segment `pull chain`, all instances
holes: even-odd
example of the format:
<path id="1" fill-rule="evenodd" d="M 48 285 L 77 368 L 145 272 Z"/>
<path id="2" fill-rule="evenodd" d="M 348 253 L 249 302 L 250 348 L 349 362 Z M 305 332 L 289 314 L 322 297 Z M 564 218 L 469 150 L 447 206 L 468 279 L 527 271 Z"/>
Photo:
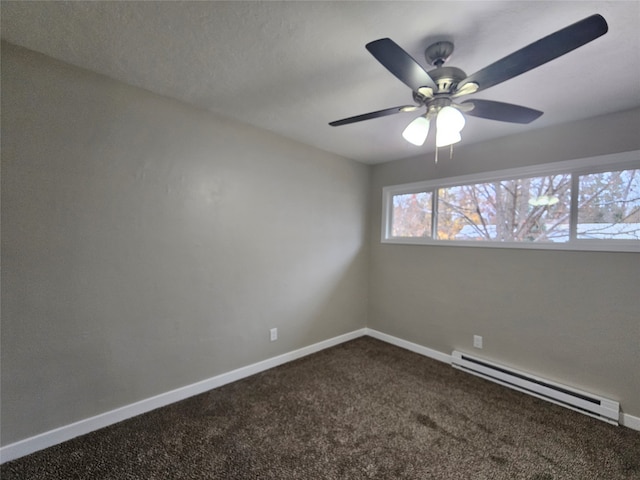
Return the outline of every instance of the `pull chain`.
<path id="1" fill-rule="evenodd" d="M 435 162 L 437 165 L 438 161 L 438 147 L 436 147 L 435 150 Z M 454 159 L 453 158 L 453 144 L 451 144 L 450 147 L 450 160 Z"/>

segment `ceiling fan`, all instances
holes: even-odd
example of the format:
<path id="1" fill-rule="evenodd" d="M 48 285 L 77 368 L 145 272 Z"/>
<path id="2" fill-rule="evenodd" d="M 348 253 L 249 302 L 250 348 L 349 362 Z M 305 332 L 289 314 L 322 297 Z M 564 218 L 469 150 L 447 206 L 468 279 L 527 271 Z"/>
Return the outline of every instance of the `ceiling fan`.
<path id="1" fill-rule="evenodd" d="M 400 113 L 414 111 L 425 107 L 426 112 L 412 121 L 403 132 L 403 138 L 417 146 L 423 145 L 428 134 L 431 121 L 436 120 L 436 147 L 452 145 L 461 140 L 460 132 L 466 122 L 463 114 L 489 119 L 514 123 L 527 124 L 541 116 L 543 112 L 523 106 L 488 100 L 476 99 L 455 103 L 453 99 L 484 90 L 544 64 L 590 42 L 606 33 L 609 27 L 601 15 L 595 14 L 551 34 L 497 61 L 469 76 L 459 68 L 443 65 L 453 52 L 454 43 L 443 41 L 430 45 L 425 51 L 425 58 L 434 68 L 428 72 L 404 50 L 388 37 L 367 43 L 366 48 L 379 62 L 400 80 L 411 88 L 415 105 L 402 105 L 330 122 L 330 126 L 339 126 Z"/>

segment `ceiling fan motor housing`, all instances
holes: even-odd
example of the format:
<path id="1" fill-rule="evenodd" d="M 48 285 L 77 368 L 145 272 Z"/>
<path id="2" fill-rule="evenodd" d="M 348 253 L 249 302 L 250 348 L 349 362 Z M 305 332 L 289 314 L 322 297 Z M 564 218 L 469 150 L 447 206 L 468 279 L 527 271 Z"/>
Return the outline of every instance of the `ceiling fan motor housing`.
<path id="1" fill-rule="evenodd" d="M 457 67 L 440 67 L 428 72 L 434 81 L 438 88 L 438 91 L 433 93 L 440 94 L 449 94 L 453 93 L 458 84 L 467 77 L 466 73 Z"/>
<path id="2" fill-rule="evenodd" d="M 421 105 L 425 104 L 435 97 L 442 96 L 450 96 L 455 92 L 459 83 L 467 77 L 466 73 L 462 70 L 456 67 L 440 67 L 428 72 L 430 76 L 433 80 L 438 90 L 433 91 L 433 95 L 425 94 L 414 91 L 413 94 L 414 101 Z"/>

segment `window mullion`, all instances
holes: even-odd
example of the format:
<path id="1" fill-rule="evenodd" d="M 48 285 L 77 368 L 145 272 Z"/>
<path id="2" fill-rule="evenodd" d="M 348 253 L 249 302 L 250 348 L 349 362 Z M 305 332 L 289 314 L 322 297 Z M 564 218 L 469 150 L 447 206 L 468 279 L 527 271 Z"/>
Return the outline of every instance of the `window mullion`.
<path id="1" fill-rule="evenodd" d="M 570 232 L 569 242 L 575 242 L 577 238 L 578 208 L 579 209 L 578 201 L 579 195 L 579 174 L 575 173 L 571 173 L 571 187 L 570 210 L 569 228 Z"/>
<path id="2" fill-rule="evenodd" d="M 432 189 L 432 204 L 431 227 L 431 240 L 437 240 L 437 228 L 438 224 L 437 220 L 438 216 L 438 197 L 439 189 Z"/>

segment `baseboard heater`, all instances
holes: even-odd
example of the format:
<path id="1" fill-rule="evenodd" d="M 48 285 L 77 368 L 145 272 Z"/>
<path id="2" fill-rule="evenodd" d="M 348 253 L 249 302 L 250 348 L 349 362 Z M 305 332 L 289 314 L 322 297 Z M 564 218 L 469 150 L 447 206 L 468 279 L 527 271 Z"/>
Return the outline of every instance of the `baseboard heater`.
<path id="1" fill-rule="evenodd" d="M 452 352 L 452 366 L 456 368 L 492 381 L 508 387 L 591 416 L 612 424 L 618 425 L 619 417 L 619 403 L 596 395 L 543 379 L 527 373 L 522 372 L 456 351 Z"/>

